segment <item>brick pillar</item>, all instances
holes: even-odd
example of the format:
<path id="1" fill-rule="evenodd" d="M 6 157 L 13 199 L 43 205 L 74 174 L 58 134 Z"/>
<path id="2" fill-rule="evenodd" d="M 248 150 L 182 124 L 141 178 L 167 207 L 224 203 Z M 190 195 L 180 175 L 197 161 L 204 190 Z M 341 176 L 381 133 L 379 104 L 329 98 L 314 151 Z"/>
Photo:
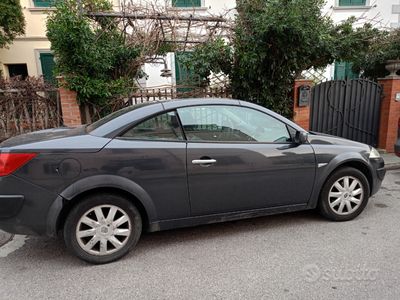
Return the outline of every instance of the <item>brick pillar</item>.
<path id="1" fill-rule="evenodd" d="M 378 148 L 383 149 L 390 153 L 394 152 L 394 145 L 397 139 L 398 129 L 398 122 L 400 115 L 400 102 L 396 100 L 396 94 L 400 93 L 400 76 L 392 76 L 377 80 L 383 87 L 382 93 L 381 106 L 380 116 L 379 135 Z"/>
<path id="2" fill-rule="evenodd" d="M 294 84 L 293 91 L 294 100 L 293 113 L 293 121 L 300 126 L 306 130 L 309 130 L 310 116 L 310 103 L 306 106 L 300 107 L 299 104 L 299 87 L 303 85 L 307 85 L 311 87 L 315 84 L 313 82 L 312 80 L 304 79 L 296 79 Z"/>
<path id="3" fill-rule="evenodd" d="M 59 89 L 60 101 L 62 112 L 63 124 L 68 127 L 75 127 L 82 124 L 80 109 L 77 99 L 77 95 L 76 92 L 66 89 L 62 84 L 63 82 L 61 77 L 59 77 L 60 86 Z"/>

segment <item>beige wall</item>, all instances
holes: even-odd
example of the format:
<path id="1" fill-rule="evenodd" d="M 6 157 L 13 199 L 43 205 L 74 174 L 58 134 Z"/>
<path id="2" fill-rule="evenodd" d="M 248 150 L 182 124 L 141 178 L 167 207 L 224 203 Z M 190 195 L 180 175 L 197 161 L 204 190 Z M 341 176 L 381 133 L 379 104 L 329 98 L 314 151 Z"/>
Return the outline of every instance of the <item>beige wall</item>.
<path id="1" fill-rule="evenodd" d="M 50 52 L 50 42 L 46 40 L 16 40 L 10 47 L 9 49 L 4 49 L 0 50 L 0 60 L 2 71 L 4 76 L 8 77 L 8 73 L 7 64 L 27 63 L 28 75 L 31 76 L 38 76 L 42 74 L 41 67 L 39 60 L 39 52 Z"/>
<path id="2" fill-rule="evenodd" d="M 6 48 L 0 49 L 0 69 L 3 76 L 8 77 L 8 71 L 7 64 L 27 63 L 28 76 L 38 76 L 42 75 L 41 65 L 39 59 L 39 52 L 50 52 L 50 43 L 46 37 L 46 20 L 48 13 L 54 9 L 34 7 L 33 0 L 20 0 L 26 23 L 25 34 L 16 38 L 13 43 Z M 118 8 L 119 0 L 113 0 L 114 6 L 117 10 Z"/>
<path id="3" fill-rule="evenodd" d="M 49 8 L 34 8 L 33 1 L 29 0 L 20 0 L 21 6 L 22 6 L 26 22 L 26 37 L 46 37 L 46 20 L 48 12 L 51 11 Z"/>
<path id="4" fill-rule="evenodd" d="M 46 19 L 49 9 L 35 8 L 32 0 L 21 0 L 20 2 L 24 13 L 26 24 L 25 34 L 16 38 L 13 43 L 6 48 L 0 49 L 0 69 L 4 76 L 8 77 L 8 70 L 6 65 L 8 64 L 27 63 L 28 75 L 33 76 L 38 76 L 42 74 L 39 59 L 39 52 L 50 52 L 50 43 L 46 37 Z"/>

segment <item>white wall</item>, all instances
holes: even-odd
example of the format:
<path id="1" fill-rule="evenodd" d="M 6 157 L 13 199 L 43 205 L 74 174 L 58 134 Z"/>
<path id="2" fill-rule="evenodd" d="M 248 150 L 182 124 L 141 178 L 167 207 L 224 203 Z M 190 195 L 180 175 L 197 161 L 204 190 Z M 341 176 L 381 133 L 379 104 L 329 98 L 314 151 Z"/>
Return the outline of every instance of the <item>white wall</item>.
<path id="1" fill-rule="evenodd" d="M 375 27 L 398 27 L 399 21 L 399 14 L 393 13 L 393 6 L 398 5 L 400 6 L 400 0 L 366 0 L 366 6 L 348 7 L 338 7 L 338 0 L 328 0 L 322 12 L 330 16 L 337 23 L 341 22 L 351 16 L 355 16 L 357 18 L 361 18 L 359 25 L 366 21 L 371 21 L 376 22 Z"/>
<path id="2" fill-rule="evenodd" d="M 327 0 L 322 12 L 331 17 L 335 23 L 339 23 L 354 15 L 358 20 L 355 26 L 362 26 L 364 22 L 372 21 L 377 28 L 389 28 L 400 27 L 400 0 L 367 0 L 365 7 L 338 7 L 339 0 Z M 195 12 L 202 15 L 213 14 L 220 14 L 230 10 L 230 16 L 234 15 L 234 9 L 236 5 L 235 0 L 202 0 L 202 8 Z M 162 65 L 145 66 L 145 72 L 149 75 L 149 79 L 146 83 L 147 87 L 158 85 L 167 85 L 174 84 L 174 58 L 171 53 L 167 58 L 168 67 L 173 71 L 173 80 L 159 77 L 164 66 Z M 334 66 L 330 64 L 323 73 L 326 79 L 333 79 L 334 75 Z M 167 0 L 159 0 L 169 5 Z M 140 2 L 146 2 L 146 0 L 136 0 Z M 186 13 L 184 8 L 181 13 Z M 191 9 L 186 9 L 186 11 L 191 11 Z"/>
<path id="3" fill-rule="evenodd" d="M 145 64 L 143 69 L 147 76 L 147 80 L 144 81 L 142 80 L 139 82 L 143 88 L 146 87 L 150 88 L 153 87 L 171 87 L 174 83 L 174 53 L 168 53 L 165 57 L 161 58 L 160 56 L 160 63 L 149 64 L 149 63 Z M 164 58 L 166 65 L 167 69 L 170 69 L 173 73 L 173 77 L 161 77 L 161 70 L 165 68 L 163 60 Z"/>
<path id="4" fill-rule="evenodd" d="M 194 13 L 205 16 L 210 15 L 219 15 L 224 14 L 228 11 L 230 16 L 234 16 L 234 9 L 236 6 L 236 0 L 202 0 L 202 7 L 194 9 L 192 8 L 172 8 L 169 0 L 159 0 L 156 2 L 160 5 L 164 5 L 169 8 L 179 12 L 183 14 L 189 14 Z M 144 70 L 148 77 L 147 81 L 140 81 L 141 85 L 148 88 L 153 87 L 166 86 L 170 86 L 175 84 L 175 61 L 173 53 L 169 53 L 165 58 L 168 67 L 172 72 L 172 78 L 164 78 L 160 76 L 161 71 L 164 67 L 164 63 L 154 64 L 145 64 Z M 148 0 L 135 0 L 135 3 L 140 3 L 143 5 L 147 3 L 154 3 L 154 1 Z"/>
<path id="5" fill-rule="evenodd" d="M 338 0 L 328 0 L 323 10 L 323 12 L 332 18 L 335 23 L 339 23 L 354 15 L 358 20 L 355 26 L 361 26 L 366 22 L 372 22 L 375 27 L 384 29 L 395 28 L 399 27 L 400 23 L 400 14 L 394 12 L 400 11 L 400 0 L 366 0 L 366 7 L 338 7 Z M 324 73 L 325 78 L 330 79 L 334 79 L 334 65 L 329 65 L 326 69 Z"/>

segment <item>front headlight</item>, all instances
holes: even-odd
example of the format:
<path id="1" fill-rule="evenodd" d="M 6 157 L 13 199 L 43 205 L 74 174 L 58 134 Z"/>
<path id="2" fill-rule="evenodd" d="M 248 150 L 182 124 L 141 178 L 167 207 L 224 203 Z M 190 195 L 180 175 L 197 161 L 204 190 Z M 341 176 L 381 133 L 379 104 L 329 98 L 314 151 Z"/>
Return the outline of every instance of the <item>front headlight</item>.
<path id="1" fill-rule="evenodd" d="M 369 157 L 370 159 L 374 159 L 382 157 L 380 155 L 380 154 L 375 148 L 371 147 L 371 149 Z"/>

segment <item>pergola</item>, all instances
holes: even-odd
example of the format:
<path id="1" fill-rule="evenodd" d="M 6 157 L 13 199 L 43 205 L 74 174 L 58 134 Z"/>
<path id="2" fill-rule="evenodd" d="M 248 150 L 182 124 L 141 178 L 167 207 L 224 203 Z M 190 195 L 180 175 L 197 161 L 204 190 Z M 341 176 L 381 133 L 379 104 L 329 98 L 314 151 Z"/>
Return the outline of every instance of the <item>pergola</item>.
<path id="1" fill-rule="evenodd" d="M 126 35 L 136 39 L 139 37 L 142 41 L 148 39 L 153 42 L 173 43 L 178 51 L 185 51 L 198 44 L 204 43 L 217 36 L 228 39 L 231 35 L 231 20 L 224 15 L 203 15 L 194 11 L 186 11 L 167 9 L 157 9 L 154 7 L 127 6 L 122 11 L 116 12 L 87 12 L 86 15 L 95 20 L 102 18 L 112 18 L 119 22 L 121 29 Z"/>

